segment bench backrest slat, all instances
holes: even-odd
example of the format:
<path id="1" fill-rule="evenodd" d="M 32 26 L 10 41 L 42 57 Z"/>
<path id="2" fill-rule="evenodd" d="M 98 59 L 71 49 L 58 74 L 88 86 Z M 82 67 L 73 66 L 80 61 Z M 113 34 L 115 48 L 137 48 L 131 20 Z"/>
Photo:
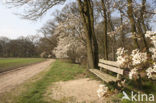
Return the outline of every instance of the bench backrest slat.
<path id="1" fill-rule="evenodd" d="M 110 66 L 106 64 L 99 63 L 98 66 L 106 69 L 113 72 L 123 75 L 123 69 L 121 69 L 117 67 Z"/>
<path id="2" fill-rule="evenodd" d="M 118 63 L 114 61 L 110 61 L 101 59 L 99 59 L 99 63 L 103 63 L 111 66 L 120 67 Z"/>

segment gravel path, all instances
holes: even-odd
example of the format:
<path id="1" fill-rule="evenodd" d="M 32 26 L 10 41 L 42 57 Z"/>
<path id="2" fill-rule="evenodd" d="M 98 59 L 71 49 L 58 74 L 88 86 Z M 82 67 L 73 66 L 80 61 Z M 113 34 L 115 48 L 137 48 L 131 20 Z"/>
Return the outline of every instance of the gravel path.
<path id="1" fill-rule="evenodd" d="M 13 71 L 0 75 L 0 93 L 7 91 L 22 83 L 26 80 L 27 80 L 37 74 L 49 67 L 51 63 L 55 61 L 54 59 L 51 59 L 47 60 L 43 62 L 28 66 L 22 67 L 21 69 Z"/>

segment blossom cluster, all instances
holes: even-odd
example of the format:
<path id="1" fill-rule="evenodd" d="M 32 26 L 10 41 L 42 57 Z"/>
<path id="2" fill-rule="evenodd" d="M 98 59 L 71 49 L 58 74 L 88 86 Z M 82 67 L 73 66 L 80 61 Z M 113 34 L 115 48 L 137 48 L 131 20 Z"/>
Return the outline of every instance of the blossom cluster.
<path id="1" fill-rule="evenodd" d="M 117 49 L 116 56 L 117 54 L 117 62 L 121 65 L 126 64 L 126 62 L 128 62 L 127 50 L 124 49 L 124 48 L 121 48 Z"/>
<path id="2" fill-rule="evenodd" d="M 151 74 L 156 73 L 156 63 L 154 63 L 152 67 L 150 67 L 146 70 L 148 78 L 152 78 L 153 75 Z"/>
<path id="3" fill-rule="evenodd" d="M 97 94 L 99 98 L 103 97 L 107 92 L 108 91 L 108 87 L 107 87 L 104 85 L 99 85 L 99 89 L 97 90 Z"/>
<path id="4" fill-rule="evenodd" d="M 153 60 L 156 59 L 156 32 L 151 31 L 147 31 L 145 35 L 147 38 L 150 38 L 154 47 L 149 49 L 152 54 L 152 58 Z"/>
<path id="5" fill-rule="evenodd" d="M 81 43 L 77 38 L 73 36 L 65 35 L 61 34 L 63 35 L 61 35 L 58 37 L 59 41 L 58 39 L 58 44 L 56 48 L 54 48 L 53 53 L 55 54 L 56 58 L 68 58 L 68 52 L 69 50 L 73 50 L 77 52 L 78 52 L 83 49 L 85 48 L 83 44 L 82 45 L 82 41 Z"/>
<path id="6" fill-rule="evenodd" d="M 135 50 L 133 50 L 131 55 L 132 57 L 132 63 L 133 65 L 137 65 L 147 61 L 147 53 L 142 53 L 137 49 Z"/>
<path id="7" fill-rule="evenodd" d="M 156 32 L 152 31 L 147 31 L 145 35 L 145 37 L 147 37 L 151 39 L 154 46 L 156 49 Z"/>
<path id="8" fill-rule="evenodd" d="M 138 67 L 135 68 L 135 66 L 139 66 L 138 65 L 146 63 L 147 59 L 147 53 L 143 53 L 141 52 L 137 49 L 133 50 L 131 54 L 132 55 L 128 55 L 127 51 L 128 53 L 128 51 L 123 48 L 120 48 L 118 49 L 116 55 L 117 53 L 117 61 L 122 68 L 127 68 L 131 69 L 130 73 L 129 74 L 129 78 L 132 79 L 133 75 L 138 73 L 137 72 Z"/>
<path id="9" fill-rule="evenodd" d="M 150 38 L 154 47 L 153 47 L 148 50 L 152 53 L 152 61 L 150 62 L 153 62 L 153 65 L 146 70 L 148 78 L 152 78 L 154 73 L 156 73 L 156 60 L 155 62 L 156 56 L 156 32 L 152 31 L 147 31 L 145 35 L 147 38 Z"/>
<path id="10" fill-rule="evenodd" d="M 152 54 L 152 58 L 153 60 L 156 59 L 156 48 L 150 48 L 149 50 Z"/>
<path id="11" fill-rule="evenodd" d="M 71 56 L 72 55 L 73 57 L 72 53 L 75 53 L 76 58 L 79 59 L 82 54 L 83 54 L 82 51 L 85 52 L 85 45 L 83 40 L 85 40 L 84 35 L 83 36 L 84 31 L 82 27 L 82 24 L 79 16 L 72 13 L 68 13 L 67 12 L 66 17 L 62 22 L 61 20 L 56 28 L 55 27 L 54 34 L 52 35 L 57 35 L 58 42 L 57 47 L 56 46 L 52 52 L 55 54 L 56 58 L 70 58 L 69 55 Z"/>
<path id="12" fill-rule="evenodd" d="M 141 52 L 140 50 L 136 49 L 132 51 L 130 55 L 128 55 L 128 51 L 123 48 L 119 48 L 116 53 L 117 57 L 117 61 L 123 69 L 124 68 L 128 68 L 130 70 L 129 75 L 129 79 L 133 79 L 134 74 L 135 75 L 138 75 L 141 71 L 139 70 L 144 70 L 144 71 L 147 75 L 148 78 L 152 78 L 155 73 L 156 75 L 156 60 L 155 62 L 156 56 L 156 32 L 151 31 L 147 31 L 145 35 L 145 37 L 146 37 L 150 38 L 151 42 L 153 45 L 154 46 L 149 49 L 149 51 L 150 51 L 152 55 L 150 56 L 153 58 L 149 59 L 148 58 L 149 58 L 146 52 Z M 149 60 L 151 61 L 149 63 L 148 59 Z"/>

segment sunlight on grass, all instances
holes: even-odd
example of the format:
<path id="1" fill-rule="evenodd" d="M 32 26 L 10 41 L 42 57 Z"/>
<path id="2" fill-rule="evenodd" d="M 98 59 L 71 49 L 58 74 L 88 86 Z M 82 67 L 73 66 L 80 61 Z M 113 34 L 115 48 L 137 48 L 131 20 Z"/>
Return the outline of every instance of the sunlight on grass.
<path id="1" fill-rule="evenodd" d="M 32 84 L 32 86 L 27 89 L 27 91 L 20 96 L 17 103 L 46 103 L 48 102 L 44 101 L 43 96 L 45 93 L 48 86 L 52 84 L 51 83 L 59 81 L 65 81 L 74 79 L 75 76 L 84 72 L 86 70 L 82 68 L 79 65 L 75 64 L 65 63 L 57 60 L 52 66 L 50 70 L 43 76 L 43 78 Z"/>

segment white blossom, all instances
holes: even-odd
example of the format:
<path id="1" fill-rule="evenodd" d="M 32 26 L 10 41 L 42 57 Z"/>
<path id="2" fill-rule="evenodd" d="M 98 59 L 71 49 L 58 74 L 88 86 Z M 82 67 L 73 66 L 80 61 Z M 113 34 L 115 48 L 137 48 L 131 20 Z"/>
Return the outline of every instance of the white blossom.
<path id="1" fill-rule="evenodd" d="M 154 46 L 156 49 L 156 32 L 152 31 L 147 31 L 145 35 L 145 37 L 147 37 L 151 39 Z"/>
<path id="2" fill-rule="evenodd" d="M 152 54 L 152 58 L 153 60 L 156 59 L 156 48 L 150 48 L 149 50 Z"/>
<path id="3" fill-rule="evenodd" d="M 146 70 L 148 78 L 152 78 L 153 69 L 154 68 L 150 67 Z"/>
<path id="4" fill-rule="evenodd" d="M 154 63 L 153 66 L 153 72 L 155 72 L 156 74 L 156 63 Z"/>
<path id="5" fill-rule="evenodd" d="M 137 74 L 137 69 L 135 68 L 131 70 L 129 74 L 129 79 L 132 79 L 133 77 L 133 75 Z"/>
<path id="6" fill-rule="evenodd" d="M 128 51 L 123 48 L 118 48 L 116 53 L 118 57 L 119 56 L 120 56 L 126 53 Z"/>
<path id="7" fill-rule="evenodd" d="M 56 58 L 68 58 L 69 56 L 69 51 L 73 51 L 74 53 L 78 53 L 77 54 L 85 51 L 85 44 L 83 40 L 85 40 L 85 38 L 83 34 L 84 33 L 84 29 L 82 27 L 82 23 L 79 15 L 76 15 L 71 13 L 67 13 L 66 15 L 66 19 L 62 21 L 60 21 L 54 32 L 54 35 L 59 35 L 57 36 L 58 38 L 58 43 L 56 48 L 54 48 L 53 53 L 55 54 Z"/>
<path id="8" fill-rule="evenodd" d="M 133 50 L 131 55 L 132 57 L 132 64 L 135 65 L 140 64 L 147 61 L 147 53 L 142 53 L 137 49 L 135 50 Z"/>
<path id="9" fill-rule="evenodd" d="M 145 37 L 149 37 L 149 38 L 153 36 L 154 36 L 155 32 L 153 31 L 146 31 Z"/>
<path id="10" fill-rule="evenodd" d="M 151 39 L 151 43 L 152 43 L 154 47 L 152 47 L 148 50 L 151 52 L 152 56 L 152 60 L 149 62 L 147 62 L 148 57 L 146 52 L 142 53 L 144 52 L 141 52 L 137 49 L 133 50 L 130 56 L 126 53 L 128 52 L 123 49 L 125 48 L 119 48 L 116 53 L 117 55 L 117 61 L 120 65 L 121 66 L 125 67 L 123 66 L 125 66 L 129 68 L 129 69 L 133 68 L 135 68 L 131 70 L 129 74 L 129 78 L 132 79 L 133 79 L 133 75 L 137 74 L 138 71 L 137 70 L 138 66 L 139 68 L 141 67 L 146 70 L 146 71 L 148 78 L 152 78 L 155 73 L 156 75 L 156 61 L 155 63 L 156 57 L 156 32 L 151 31 L 147 31 L 145 35 L 145 37 L 149 37 L 147 38 Z M 151 63 L 149 64 L 150 66 L 152 62 L 152 66 L 150 67 L 145 68 L 143 64 L 146 62 L 147 63 Z"/>
<path id="11" fill-rule="evenodd" d="M 156 46 L 156 35 L 154 36 L 153 36 L 149 39 L 151 39 L 154 46 L 155 48 Z"/>
<path id="12" fill-rule="evenodd" d="M 152 78 L 152 74 L 155 73 L 156 73 L 156 62 L 155 64 L 154 62 L 153 67 L 150 67 L 146 70 L 148 78 Z"/>
<path id="13" fill-rule="evenodd" d="M 79 51 L 84 49 L 85 48 L 81 41 L 75 37 L 73 36 L 63 35 L 63 34 L 59 36 L 58 39 L 59 39 L 58 44 L 56 48 L 54 48 L 53 53 L 55 54 L 56 58 L 68 58 L 68 55 L 67 54 L 69 50 L 73 49 L 77 52 L 79 52 Z"/>
<path id="14" fill-rule="evenodd" d="M 99 98 L 103 97 L 107 92 L 108 91 L 108 87 L 107 87 L 104 85 L 99 85 L 99 89 L 97 90 L 97 94 Z"/>
<path id="15" fill-rule="evenodd" d="M 124 63 L 126 62 L 124 61 L 126 61 L 124 57 L 120 56 L 118 56 L 117 59 L 117 64 L 118 62 L 120 66 L 121 65 Z"/>

